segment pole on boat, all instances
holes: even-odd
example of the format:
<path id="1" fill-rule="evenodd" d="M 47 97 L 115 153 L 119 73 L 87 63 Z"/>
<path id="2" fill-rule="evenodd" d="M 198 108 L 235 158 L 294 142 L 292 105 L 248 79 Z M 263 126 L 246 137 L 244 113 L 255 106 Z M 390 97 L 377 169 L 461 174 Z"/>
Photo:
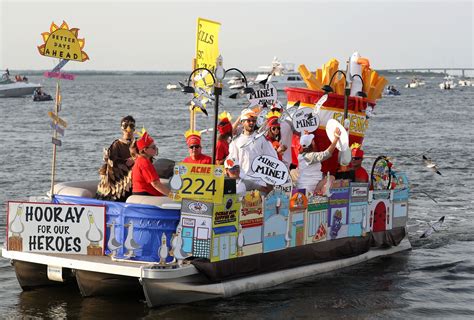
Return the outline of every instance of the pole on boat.
<path id="1" fill-rule="evenodd" d="M 223 87 L 223 80 L 225 76 L 226 71 L 223 67 L 223 58 L 220 54 L 216 60 L 215 76 L 214 91 L 215 98 L 214 103 L 214 120 L 213 141 L 212 164 L 216 165 L 216 157 L 217 135 L 218 118 L 219 110 L 219 97 L 222 93 Z"/>
<path id="2" fill-rule="evenodd" d="M 344 100 L 344 110 L 343 125 L 346 130 L 350 129 L 349 128 L 349 121 L 346 121 L 348 117 L 348 100 L 350 95 L 351 89 L 351 85 L 350 70 L 350 58 L 349 58 L 346 63 L 346 72 L 344 73 L 345 79 Z"/>
<path id="3" fill-rule="evenodd" d="M 53 199 L 54 193 L 55 174 L 56 164 L 57 145 L 56 143 L 58 135 L 57 130 L 54 130 L 53 137 L 52 142 L 53 140 L 53 155 L 52 159 L 51 176 L 51 181 L 50 198 Z M 59 78 L 56 84 L 55 106 L 55 114 L 59 119 L 59 108 L 61 96 L 60 93 L 60 81 Z M 57 121 L 53 120 L 53 124 L 57 125 Z"/>

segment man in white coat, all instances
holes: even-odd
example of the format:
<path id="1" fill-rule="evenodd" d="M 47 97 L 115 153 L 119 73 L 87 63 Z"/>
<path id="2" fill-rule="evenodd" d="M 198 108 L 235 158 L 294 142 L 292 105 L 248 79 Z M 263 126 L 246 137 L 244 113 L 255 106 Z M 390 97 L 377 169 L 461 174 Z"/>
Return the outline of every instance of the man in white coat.
<path id="1" fill-rule="evenodd" d="M 253 161 L 257 156 L 266 155 L 271 156 L 278 159 L 277 154 L 270 142 L 263 136 L 255 139 L 256 134 L 255 127 L 257 115 L 252 110 L 245 110 L 241 115 L 240 120 L 243 126 L 243 130 L 241 134 L 232 141 L 229 147 L 229 156 L 238 161 L 242 170 L 249 179 L 254 173 L 251 167 Z M 258 183 L 262 185 L 266 185 L 262 180 L 257 179 Z"/>

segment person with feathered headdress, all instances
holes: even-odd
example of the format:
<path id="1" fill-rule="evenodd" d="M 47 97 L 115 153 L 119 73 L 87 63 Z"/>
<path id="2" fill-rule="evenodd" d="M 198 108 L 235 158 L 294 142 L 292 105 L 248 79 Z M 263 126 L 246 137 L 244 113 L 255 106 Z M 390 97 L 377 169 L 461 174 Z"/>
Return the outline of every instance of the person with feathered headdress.
<path id="1" fill-rule="evenodd" d="M 129 115 L 121 119 L 121 123 L 122 137 L 114 141 L 109 148 L 104 149 L 104 163 L 99 170 L 100 178 L 96 195 L 97 199 L 113 201 L 119 201 L 124 202 L 131 195 L 132 189 L 131 169 L 134 163 L 130 150 L 131 145 L 134 138 L 133 134 L 135 130 L 135 119 Z"/>
<path id="2" fill-rule="evenodd" d="M 369 177 L 367 171 L 362 167 L 362 163 L 364 155 L 364 153 L 362 149 L 361 150 L 361 145 L 357 143 L 353 143 L 351 146 L 351 156 L 352 154 L 351 163 L 351 168 L 354 172 L 354 176 L 355 182 L 367 182 L 369 181 Z"/>
<path id="3" fill-rule="evenodd" d="M 266 139 L 271 143 L 277 154 L 279 160 L 282 160 L 283 154 L 287 150 L 288 146 L 284 145 L 285 144 L 280 143 L 281 139 L 281 127 L 279 121 L 281 114 L 277 111 L 272 111 L 266 114 L 266 118 L 268 130 L 266 135 Z"/>
<path id="4" fill-rule="evenodd" d="M 216 129 L 220 132 L 217 138 L 216 149 L 216 164 L 219 165 L 223 164 L 225 160 L 229 154 L 229 143 L 232 138 L 233 127 L 231 123 L 231 115 L 225 111 L 220 114 L 218 118 L 219 122 Z"/>
<path id="5" fill-rule="evenodd" d="M 185 134 L 186 139 L 186 143 L 189 149 L 189 156 L 185 158 L 182 162 L 186 163 L 205 164 L 212 164 L 212 158 L 209 156 L 202 153 L 201 136 L 199 131 L 188 130 Z"/>
<path id="6" fill-rule="evenodd" d="M 135 160 L 135 163 L 132 169 L 132 179 L 133 195 L 167 196 L 170 191 L 168 187 L 161 183 L 159 176 L 153 164 L 153 157 L 158 154 L 158 149 L 153 139 L 144 128 L 142 129 L 141 136 L 135 143 L 138 150 L 138 154 Z"/>

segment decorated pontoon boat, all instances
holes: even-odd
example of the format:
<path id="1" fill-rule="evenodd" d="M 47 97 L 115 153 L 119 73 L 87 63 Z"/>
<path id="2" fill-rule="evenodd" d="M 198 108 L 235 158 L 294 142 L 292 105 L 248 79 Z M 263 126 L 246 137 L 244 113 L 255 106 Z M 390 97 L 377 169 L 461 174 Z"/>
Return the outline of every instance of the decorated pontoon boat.
<path id="1" fill-rule="evenodd" d="M 346 73 L 338 69 L 338 63 L 334 58 L 314 74 L 299 66 L 300 74 L 310 89 L 286 88 L 288 104 L 279 121 L 286 121 L 296 132 L 313 131 L 318 149 L 323 150 L 332 142 L 330 126 L 341 126 L 341 140 L 331 158 L 322 163 L 322 171 L 329 174 L 323 192 L 295 188 L 286 165 L 278 159 L 265 155 L 257 156 L 252 163 L 253 177 L 274 186 L 267 195 L 250 189 L 242 196 L 236 193 L 236 180 L 226 179 L 223 166 L 157 161 L 155 165 L 162 183 L 169 185 L 172 191 L 169 197 L 131 195 L 125 202 L 106 201 L 95 198 L 99 181 L 54 183 L 55 159 L 53 155 L 52 182 L 48 196 L 33 197 L 26 201 L 8 201 L 6 246 L 1 251 L 3 257 L 11 260 L 21 287 L 25 289 L 76 282 L 83 296 L 126 294 L 144 295 L 149 307 L 231 296 L 338 269 L 379 257 L 410 249 L 405 227 L 407 222 L 409 189 L 406 175 L 395 171 L 389 158 L 381 156 L 374 161 L 370 175 L 370 182 L 353 182 L 349 179 L 330 179 L 350 154 L 349 145 L 355 142 L 362 144 L 371 110 L 382 93 L 386 81 L 370 68 L 367 60 L 354 54 Z M 277 96 L 271 82 L 254 89 L 246 87 L 251 108 L 258 109 L 262 103 L 277 104 Z M 68 48 L 50 43 L 49 39 L 77 38 L 77 29 L 69 29 L 65 22 L 60 26 L 51 26 L 51 33 L 57 32 L 63 36 L 45 37 L 39 52 L 48 56 L 48 47 Z M 220 56 L 214 72 L 200 66 L 192 72 L 206 70 L 214 81 L 215 117 L 219 104 L 218 99 L 225 74 Z M 56 110 L 49 115 L 53 120 L 53 154 L 61 144 L 59 134 L 66 123 L 59 115 L 58 100 Z M 81 62 L 87 57 L 81 47 L 69 55 Z M 201 28 L 214 22 L 202 19 L 198 24 Z M 188 82 L 182 91 L 194 93 Z M 117 185 L 113 188 L 129 188 L 129 185 Z"/>

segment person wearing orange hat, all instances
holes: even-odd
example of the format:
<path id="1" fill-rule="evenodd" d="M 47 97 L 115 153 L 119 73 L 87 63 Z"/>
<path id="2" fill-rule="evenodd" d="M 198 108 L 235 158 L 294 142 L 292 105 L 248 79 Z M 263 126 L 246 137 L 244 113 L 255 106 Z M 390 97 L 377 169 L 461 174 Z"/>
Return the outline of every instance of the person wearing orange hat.
<path id="1" fill-rule="evenodd" d="M 121 119 L 121 125 L 122 137 L 113 142 L 108 149 L 104 149 L 104 163 L 99 170 L 100 178 L 96 195 L 97 199 L 113 201 L 119 201 L 124 202 L 131 194 L 132 184 L 131 169 L 134 163 L 130 150 L 134 136 L 135 126 L 135 119 L 129 115 Z"/>
<path id="2" fill-rule="evenodd" d="M 357 143 L 355 143 L 351 145 L 352 160 L 351 158 L 351 168 L 354 172 L 355 180 L 355 182 L 369 182 L 369 177 L 367 171 L 362 167 L 362 163 L 364 154 L 363 150 L 360 149 L 361 145 Z"/>
<path id="3" fill-rule="evenodd" d="M 219 134 L 217 138 L 216 151 L 216 164 L 219 165 L 223 164 L 225 160 L 229 154 L 229 142 L 232 138 L 233 127 L 230 121 L 231 119 L 230 114 L 224 111 L 219 116 L 219 122 L 217 127 Z"/>
<path id="4" fill-rule="evenodd" d="M 239 162 L 241 170 L 249 177 L 253 175 L 253 171 L 251 168 L 252 163 L 255 158 L 261 155 L 268 155 L 277 158 L 276 152 L 270 142 L 266 138 L 257 136 L 255 128 L 257 116 L 255 112 L 249 109 L 244 109 L 241 114 L 240 118 L 243 128 L 242 133 L 232 140 L 229 146 L 229 157 L 231 157 Z M 267 185 L 258 178 L 258 182 Z"/>
<path id="5" fill-rule="evenodd" d="M 165 185 L 160 182 L 159 176 L 152 162 L 154 156 L 158 155 L 158 149 L 152 137 L 145 131 L 139 140 L 136 141 L 136 146 L 138 150 L 138 155 L 135 160 L 135 163 L 132 169 L 132 195 L 168 196 L 170 189 Z"/>
<path id="6" fill-rule="evenodd" d="M 182 162 L 186 163 L 205 164 L 212 164 L 212 158 L 209 156 L 202 153 L 201 138 L 199 131 L 187 131 L 185 134 L 186 139 L 186 143 L 189 149 L 189 156 L 185 158 Z"/>

